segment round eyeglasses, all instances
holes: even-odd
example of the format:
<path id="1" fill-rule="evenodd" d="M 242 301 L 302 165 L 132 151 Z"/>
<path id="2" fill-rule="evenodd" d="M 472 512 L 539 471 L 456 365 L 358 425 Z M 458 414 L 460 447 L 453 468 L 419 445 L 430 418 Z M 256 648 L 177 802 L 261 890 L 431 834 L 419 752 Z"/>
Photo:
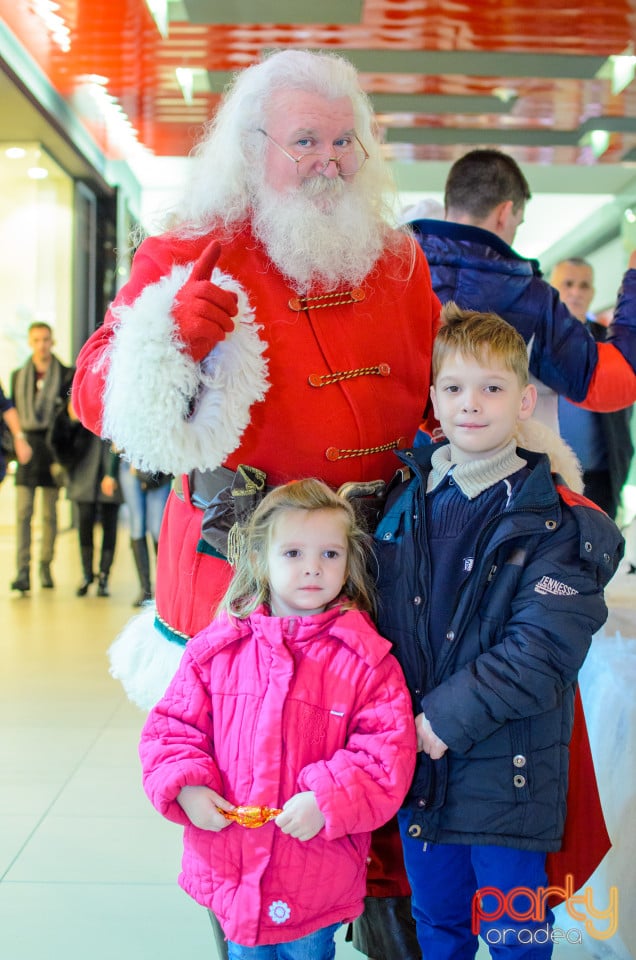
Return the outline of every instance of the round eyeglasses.
<path id="1" fill-rule="evenodd" d="M 302 154 L 296 157 L 291 154 L 263 129 L 258 127 L 258 131 L 268 138 L 288 159 L 295 163 L 298 176 L 302 178 L 307 178 L 317 174 L 324 173 L 332 161 L 336 166 L 340 177 L 350 177 L 358 173 L 369 157 L 368 153 L 356 134 L 353 139 L 333 157 L 326 157 L 313 153 Z"/>

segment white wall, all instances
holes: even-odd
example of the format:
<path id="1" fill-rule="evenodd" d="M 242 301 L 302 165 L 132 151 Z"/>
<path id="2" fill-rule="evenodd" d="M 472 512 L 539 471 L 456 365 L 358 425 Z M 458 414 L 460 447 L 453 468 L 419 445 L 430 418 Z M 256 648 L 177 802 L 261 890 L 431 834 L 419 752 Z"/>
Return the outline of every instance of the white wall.
<path id="1" fill-rule="evenodd" d="M 71 361 L 72 233 L 72 181 L 66 175 L 39 181 L 21 177 L 4 184 L 0 196 L 0 286 L 2 301 L 0 312 L 0 379 L 7 390 L 10 371 L 23 363 L 28 356 L 27 329 L 32 320 L 41 320 L 50 324 L 55 332 L 55 351 L 63 362 Z"/>

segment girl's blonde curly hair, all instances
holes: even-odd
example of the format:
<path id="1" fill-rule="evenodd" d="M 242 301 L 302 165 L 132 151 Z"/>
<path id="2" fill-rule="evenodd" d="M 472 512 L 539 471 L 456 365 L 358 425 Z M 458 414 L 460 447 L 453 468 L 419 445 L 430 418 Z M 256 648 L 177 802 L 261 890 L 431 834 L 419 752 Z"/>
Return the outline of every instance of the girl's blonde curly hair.
<path id="1" fill-rule="evenodd" d="M 275 488 L 266 495 L 254 512 L 245 530 L 245 536 L 232 581 L 219 607 L 237 618 L 245 618 L 260 605 L 269 601 L 269 587 L 267 557 L 275 522 L 284 511 L 297 510 L 311 511 L 324 510 L 340 511 L 344 519 L 347 545 L 347 577 L 342 589 L 351 607 L 370 612 L 375 610 L 374 588 L 369 570 L 372 552 L 370 538 L 359 524 L 351 503 L 318 479 L 310 478 L 291 482 Z"/>

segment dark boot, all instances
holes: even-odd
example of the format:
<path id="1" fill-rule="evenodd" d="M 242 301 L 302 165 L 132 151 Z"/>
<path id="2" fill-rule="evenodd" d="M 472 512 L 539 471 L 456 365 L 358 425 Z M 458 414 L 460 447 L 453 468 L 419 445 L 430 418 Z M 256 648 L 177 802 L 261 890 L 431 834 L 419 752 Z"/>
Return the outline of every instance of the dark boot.
<path id="1" fill-rule="evenodd" d="M 97 595 L 101 597 L 106 597 L 110 596 L 108 588 L 108 578 L 114 554 L 114 550 L 104 549 L 101 554 L 99 579 L 97 591 Z"/>
<path id="2" fill-rule="evenodd" d="M 150 562 L 147 541 L 145 537 L 137 539 L 131 539 L 131 546 L 138 574 L 141 590 L 140 594 L 133 603 L 134 607 L 144 606 L 143 605 L 152 601 L 152 592 L 150 580 Z"/>
<path id="3" fill-rule="evenodd" d="M 50 564 L 41 561 L 39 570 L 40 576 L 40 581 L 42 588 L 49 589 L 55 588 L 51 573 Z"/>
<path id="4" fill-rule="evenodd" d="M 94 582 L 94 576 L 92 568 L 93 564 L 93 550 L 92 546 L 81 546 L 80 550 L 83 573 L 83 579 L 76 591 L 76 596 L 81 597 L 86 595 L 89 587 Z"/>
<path id="5" fill-rule="evenodd" d="M 15 579 L 11 584 L 11 589 L 14 590 L 19 591 L 23 594 L 30 591 L 30 573 L 28 568 L 19 571 Z"/>

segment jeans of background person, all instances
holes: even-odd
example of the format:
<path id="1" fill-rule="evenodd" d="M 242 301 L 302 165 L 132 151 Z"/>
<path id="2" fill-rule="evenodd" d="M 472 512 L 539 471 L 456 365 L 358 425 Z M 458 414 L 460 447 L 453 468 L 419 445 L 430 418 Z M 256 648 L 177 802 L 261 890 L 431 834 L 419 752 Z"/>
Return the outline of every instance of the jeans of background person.
<path id="1" fill-rule="evenodd" d="M 144 538 L 148 532 L 156 544 L 158 542 L 160 529 L 164 510 L 170 490 L 170 483 L 166 483 L 155 489 L 144 491 L 130 464 L 122 461 L 120 466 L 119 481 L 121 485 L 123 496 L 129 512 L 130 537 L 134 540 Z"/>
<path id="2" fill-rule="evenodd" d="M 249 947 L 239 945 L 228 940 L 228 954 L 229 960 L 333 960 L 335 956 L 335 945 L 334 936 L 340 925 L 336 923 L 296 940 L 274 945 L 255 946 Z"/>
<path id="3" fill-rule="evenodd" d="M 488 946 L 491 957 L 519 960 L 546 960 L 552 956 L 552 912 L 548 907 L 542 920 L 517 920 L 510 917 L 503 907 L 500 915 L 501 900 L 491 894 L 480 900 L 475 900 L 475 890 L 487 887 L 494 888 L 504 896 L 520 886 L 534 891 L 547 886 L 544 853 L 487 845 L 436 844 L 415 839 L 408 835 L 409 811 L 401 811 L 399 816 L 404 849 L 405 864 L 412 891 L 412 909 L 424 960 L 473 960 L 478 949 L 478 937 L 472 930 L 473 910 L 481 903 L 481 912 L 493 918 L 481 920 L 480 935 Z M 521 913 L 532 906 L 528 896 L 514 895 L 514 912 Z"/>
<path id="4" fill-rule="evenodd" d="M 16 542 L 16 564 L 19 576 L 24 575 L 29 578 L 32 536 L 32 522 L 35 504 L 36 490 L 40 490 L 42 509 L 42 531 L 39 558 L 41 575 L 47 573 L 52 562 L 57 531 L 57 501 L 59 491 L 57 487 L 31 487 L 19 485 L 16 488 L 16 517 L 17 521 Z"/>
<path id="5" fill-rule="evenodd" d="M 150 570 L 150 559 L 146 534 L 150 533 L 156 550 L 165 506 L 170 492 L 170 482 L 163 483 L 158 487 L 144 489 L 136 473 L 129 463 L 122 461 L 120 465 L 119 479 L 124 499 L 129 511 L 130 542 L 140 585 L 140 592 L 132 605 L 138 607 L 150 603 L 153 597 Z"/>

